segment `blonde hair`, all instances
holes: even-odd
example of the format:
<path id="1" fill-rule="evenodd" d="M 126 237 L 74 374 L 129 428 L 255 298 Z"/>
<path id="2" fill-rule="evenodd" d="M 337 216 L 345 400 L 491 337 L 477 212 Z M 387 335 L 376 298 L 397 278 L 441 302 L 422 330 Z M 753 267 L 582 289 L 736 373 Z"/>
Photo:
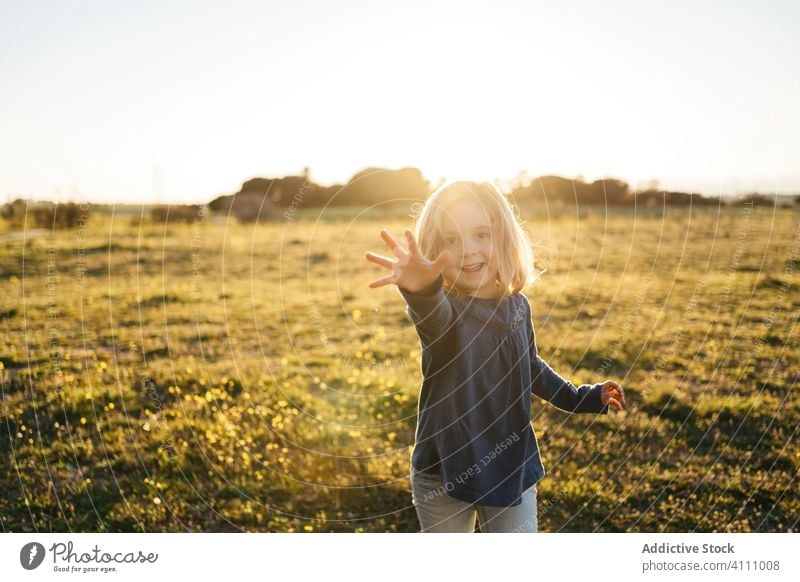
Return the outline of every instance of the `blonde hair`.
<path id="1" fill-rule="evenodd" d="M 467 200 L 476 201 L 486 212 L 490 219 L 494 244 L 493 252 L 497 253 L 498 270 L 497 283 L 503 296 L 515 294 L 540 278 L 535 268 L 531 244 L 519 218 L 504 194 L 494 185 L 488 182 L 456 181 L 441 185 L 432 193 L 413 216 L 415 235 L 421 251 L 427 258 L 434 260 L 444 248 L 443 222 L 442 218 L 448 213 L 448 208 Z M 449 284 L 445 282 L 446 288 L 458 296 L 463 293 L 457 288 L 451 289 Z"/>

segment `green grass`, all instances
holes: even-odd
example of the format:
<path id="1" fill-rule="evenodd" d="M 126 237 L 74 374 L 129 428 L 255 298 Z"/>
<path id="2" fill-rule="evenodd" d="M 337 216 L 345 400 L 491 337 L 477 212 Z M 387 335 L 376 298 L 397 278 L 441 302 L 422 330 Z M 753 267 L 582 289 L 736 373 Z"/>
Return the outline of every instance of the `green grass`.
<path id="1" fill-rule="evenodd" d="M 407 478 L 421 375 L 418 339 L 395 288 L 367 289 L 383 271 L 363 258 L 367 249 L 389 255 L 377 233 L 382 226 L 399 235 L 411 218 L 343 210 L 322 214 L 306 209 L 285 224 L 246 226 L 222 220 L 164 228 L 127 216 L 94 215 L 86 230 L 0 242 L 0 353 L 2 394 L 0 527 L 12 531 L 418 531 Z M 796 325 L 800 296 L 797 292 L 798 214 L 790 210 L 728 208 L 647 210 L 589 208 L 580 212 L 523 210 L 544 277 L 529 289 L 540 352 L 560 373 L 577 383 L 616 379 L 627 389 L 628 411 L 603 417 L 565 414 L 535 398 L 533 416 L 548 474 L 539 485 L 539 522 L 541 531 L 788 531 L 800 514 L 797 492 L 799 403 L 796 387 L 800 356 Z"/>

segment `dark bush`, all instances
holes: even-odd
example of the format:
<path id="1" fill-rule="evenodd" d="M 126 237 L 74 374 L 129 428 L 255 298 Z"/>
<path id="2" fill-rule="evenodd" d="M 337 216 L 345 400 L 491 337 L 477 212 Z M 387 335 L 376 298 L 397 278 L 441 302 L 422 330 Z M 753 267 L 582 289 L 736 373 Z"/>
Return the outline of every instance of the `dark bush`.
<path id="1" fill-rule="evenodd" d="M 431 191 L 430 184 L 417 168 L 404 168 L 397 170 L 381 168 L 368 168 L 355 174 L 341 190 L 334 201 L 336 206 L 364 206 L 380 203 L 390 203 L 396 200 L 407 206 L 410 200 L 424 200 Z"/>
<path id="2" fill-rule="evenodd" d="M 203 218 L 203 207 L 199 205 L 161 205 L 153 207 L 150 214 L 152 222 L 163 223 L 169 222 L 173 224 L 178 223 L 185 223 L 190 224 Z"/>
<path id="3" fill-rule="evenodd" d="M 72 228 L 76 227 L 87 221 L 89 217 L 89 205 L 72 202 L 60 204 L 45 201 L 37 202 L 21 199 L 17 199 L 4 205 L 0 211 L 0 216 L 9 221 L 14 227 L 21 228 L 25 226 L 30 227 L 53 229 Z"/>
<path id="4" fill-rule="evenodd" d="M 744 195 L 736 198 L 732 203 L 737 206 L 748 204 L 755 206 L 762 206 L 771 207 L 775 206 L 775 202 L 774 198 L 758 194 L 752 193 L 754 194 Z"/>
<path id="5" fill-rule="evenodd" d="M 670 191 L 664 191 L 649 189 L 633 193 L 632 198 L 638 206 L 652 207 L 653 206 L 718 206 L 722 203 L 720 198 L 716 196 L 710 197 L 695 193 L 690 193 Z"/>
<path id="6" fill-rule="evenodd" d="M 280 219 L 280 212 L 272 200 L 268 197 L 266 193 L 259 195 L 252 193 L 250 194 L 237 196 L 233 205 L 232 213 L 241 223 L 264 222 L 272 221 Z"/>

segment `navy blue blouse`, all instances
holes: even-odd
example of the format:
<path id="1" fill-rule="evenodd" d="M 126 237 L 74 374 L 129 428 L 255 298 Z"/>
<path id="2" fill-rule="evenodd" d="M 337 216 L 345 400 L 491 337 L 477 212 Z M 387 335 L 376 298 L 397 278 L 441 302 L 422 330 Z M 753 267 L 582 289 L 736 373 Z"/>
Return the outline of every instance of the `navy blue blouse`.
<path id="1" fill-rule="evenodd" d="M 602 383 L 576 386 L 560 376 L 538 355 L 529 301 L 522 292 L 496 299 L 455 296 L 443 289 L 444 277 L 440 274 L 438 280 L 415 294 L 398 287 L 407 304 L 407 312 L 420 338 L 423 379 L 418 408 L 418 421 L 411 461 L 414 470 L 439 474 L 446 492 L 458 500 L 483 505 L 501 507 L 520 505 L 522 493 L 545 476 L 531 417 L 532 392 L 566 412 L 607 414 L 608 406 L 602 406 L 600 396 Z"/>

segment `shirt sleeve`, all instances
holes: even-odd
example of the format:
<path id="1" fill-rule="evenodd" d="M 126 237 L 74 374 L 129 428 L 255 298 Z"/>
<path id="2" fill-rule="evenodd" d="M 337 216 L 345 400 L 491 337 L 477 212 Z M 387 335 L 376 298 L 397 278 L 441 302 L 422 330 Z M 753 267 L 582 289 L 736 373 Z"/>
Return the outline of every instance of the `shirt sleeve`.
<path id="1" fill-rule="evenodd" d="M 425 288 L 413 293 L 400 287 L 397 287 L 407 304 L 407 313 L 414 324 L 422 340 L 426 343 L 431 343 L 443 335 L 452 323 L 455 317 L 454 309 L 444 291 L 444 276 L 440 273 L 438 277 L 432 284 Z"/>
<path id="2" fill-rule="evenodd" d="M 608 414 L 608 405 L 603 406 L 601 402 L 601 389 L 603 383 L 591 384 L 585 384 L 577 387 L 571 382 L 561 376 L 554 370 L 538 354 L 532 320 L 531 317 L 529 330 L 532 388 L 532 392 L 562 410 L 572 413 L 587 413 Z M 530 303 L 528 307 L 530 314 Z"/>
<path id="3" fill-rule="evenodd" d="M 563 378 L 546 363 L 537 353 L 532 360 L 532 392 L 538 396 L 548 401 L 558 408 L 571 413 L 588 413 L 607 414 L 609 407 L 601 404 L 601 391 L 602 383 L 594 384 L 585 384 L 576 388 L 571 382 Z"/>

